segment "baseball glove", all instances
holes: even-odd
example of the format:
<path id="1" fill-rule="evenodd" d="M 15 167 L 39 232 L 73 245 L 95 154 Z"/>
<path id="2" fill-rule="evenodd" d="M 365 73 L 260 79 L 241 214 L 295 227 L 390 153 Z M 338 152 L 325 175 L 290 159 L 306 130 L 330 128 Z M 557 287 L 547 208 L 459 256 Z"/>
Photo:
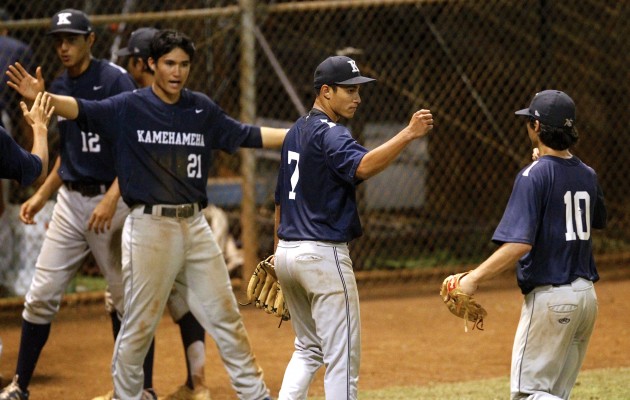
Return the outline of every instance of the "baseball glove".
<path id="1" fill-rule="evenodd" d="M 460 284 L 460 280 L 471 271 L 448 276 L 441 285 L 440 294 L 444 302 L 452 314 L 465 320 L 465 331 L 468 332 L 468 320 L 474 324 L 472 329 L 477 328 L 483 331 L 483 319 L 487 316 L 487 312 L 480 304 L 476 302 L 472 295 L 469 295 L 461 291 Z"/>
<path id="2" fill-rule="evenodd" d="M 274 265 L 270 263 L 274 255 L 272 255 L 259 263 L 249 281 L 247 292 L 248 303 L 242 305 L 254 304 L 257 308 L 262 309 L 269 314 L 272 314 L 282 319 L 279 324 L 290 319 L 289 311 L 284 300 L 284 296 L 277 278 Z"/>

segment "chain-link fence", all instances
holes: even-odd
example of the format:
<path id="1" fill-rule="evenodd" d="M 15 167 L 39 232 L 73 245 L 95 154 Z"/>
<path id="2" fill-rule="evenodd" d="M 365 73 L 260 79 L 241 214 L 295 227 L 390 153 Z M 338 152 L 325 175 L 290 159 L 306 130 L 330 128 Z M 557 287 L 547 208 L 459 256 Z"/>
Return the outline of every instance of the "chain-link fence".
<path id="1" fill-rule="evenodd" d="M 15 19 L 0 25 L 9 29 L 9 35 L 27 43 L 33 51 L 33 64 L 42 65 L 47 83 L 62 70 L 50 41 L 45 34 L 51 16 L 58 10 L 69 7 L 82 9 L 92 16 L 97 38 L 93 56 L 118 61 L 110 54 L 125 43 L 131 31 L 142 26 L 180 29 L 196 41 L 197 51 L 188 87 L 208 94 L 231 116 L 265 125 L 288 126 L 311 107 L 313 100 L 312 77 L 315 66 L 328 55 L 343 54 L 356 59 L 363 74 L 377 78 L 379 82 L 362 87 L 362 104 L 354 119 L 346 122 L 360 142 L 370 149 L 389 138 L 405 125 L 414 110 L 430 107 L 435 117 L 435 128 L 427 139 L 411 146 L 389 170 L 359 186 L 361 217 L 365 234 L 351 245 L 356 269 L 410 268 L 474 263 L 490 254 L 494 247 L 489 240 L 506 204 L 516 172 L 530 161 L 531 150 L 523 119 L 515 118 L 514 111 L 526 106 L 535 92 L 548 88 L 564 90 L 577 102 L 580 142 L 573 152 L 598 171 L 609 211 L 609 229 L 594 236 L 597 254 L 621 255 L 630 248 L 629 224 L 630 198 L 627 132 L 630 98 L 629 48 L 630 28 L 629 2 L 604 0 L 457 0 L 235 1 L 194 1 L 102 0 L 29 2 L 5 0 L 5 8 Z M 255 243 L 243 241 L 260 256 L 272 252 L 273 200 L 278 152 L 258 151 L 230 156 L 217 153 L 208 188 L 211 201 L 230 212 L 233 234 L 240 239 L 243 226 L 254 220 Z M 240 177 L 255 172 L 255 217 L 241 219 L 243 200 Z M 11 202 L 24 200 L 15 190 Z M 2 95 L 13 92 L 3 86 Z"/>

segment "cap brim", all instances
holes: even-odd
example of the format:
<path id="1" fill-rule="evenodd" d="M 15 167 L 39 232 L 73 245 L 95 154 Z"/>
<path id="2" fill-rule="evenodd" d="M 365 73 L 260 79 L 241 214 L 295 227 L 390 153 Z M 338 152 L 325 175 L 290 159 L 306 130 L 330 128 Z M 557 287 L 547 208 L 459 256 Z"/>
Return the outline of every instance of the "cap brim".
<path id="1" fill-rule="evenodd" d="M 360 76 L 358 77 L 352 78 L 344 81 L 338 82 L 336 82 L 336 84 L 343 85 L 354 85 L 366 83 L 373 81 L 377 80 L 376 79 Z"/>
<path id="2" fill-rule="evenodd" d="M 522 109 L 515 112 L 516 115 L 528 116 L 532 116 L 531 112 L 530 112 L 529 108 L 524 108 L 526 109 Z"/>
<path id="3" fill-rule="evenodd" d="M 132 54 L 132 52 L 127 48 L 124 48 L 117 50 L 115 54 L 118 56 L 128 56 Z"/>
<path id="4" fill-rule="evenodd" d="M 51 35 L 59 33 L 68 33 L 81 34 L 85 34 L 83 35 L 90 33 L 89 31 L 80 30 L 70 29 L 58 29 L 56 30 L 47 32 L 47 35 Z"/>

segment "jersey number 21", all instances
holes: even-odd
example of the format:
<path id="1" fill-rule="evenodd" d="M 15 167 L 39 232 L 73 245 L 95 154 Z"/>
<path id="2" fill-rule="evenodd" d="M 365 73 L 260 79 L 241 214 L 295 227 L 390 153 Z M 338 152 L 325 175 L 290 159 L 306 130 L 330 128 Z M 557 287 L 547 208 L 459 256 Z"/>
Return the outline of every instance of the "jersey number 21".
<path id="1" fill-rule="evenodd" d="M 98 134 L 90 132 L 85 132 L 81 131 L 82 139 L 82 152 L 97 153 L 101 151 L 101 147 L 99 142 L 100 138 Z"/>

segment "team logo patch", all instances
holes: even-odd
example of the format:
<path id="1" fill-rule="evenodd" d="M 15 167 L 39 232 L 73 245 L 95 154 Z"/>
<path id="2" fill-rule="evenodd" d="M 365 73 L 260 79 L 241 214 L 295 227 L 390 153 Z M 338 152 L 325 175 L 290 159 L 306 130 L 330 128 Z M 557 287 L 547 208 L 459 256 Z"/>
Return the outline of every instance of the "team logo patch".
<path id="1" fill-rule="evenodd" d="M 72 16 L 72 13 L 60 13 L 59 12 L 58 17 L 57 25 L 70 25 L 71 23 L 71 21 L 69 19 L 70 16 Z"/>
<path id="2" fill-rule="evenodd" d="M 562 318 L 557 321 L 561 324 L 568 324 L 570 322 L 570 318 L 565 318 L 567 317 L 563 318 Z"/>
<path id="3" fill-rule="evenodd" d="M 351 60 L 347 61 L 350 65 L 352 69 L 352 71 L 350 72 L 356 73 L 360 73 L 359 68 L 357 66 L 355 61 L 354 60 Z"/>

